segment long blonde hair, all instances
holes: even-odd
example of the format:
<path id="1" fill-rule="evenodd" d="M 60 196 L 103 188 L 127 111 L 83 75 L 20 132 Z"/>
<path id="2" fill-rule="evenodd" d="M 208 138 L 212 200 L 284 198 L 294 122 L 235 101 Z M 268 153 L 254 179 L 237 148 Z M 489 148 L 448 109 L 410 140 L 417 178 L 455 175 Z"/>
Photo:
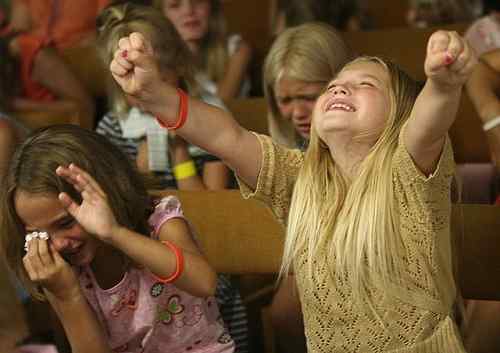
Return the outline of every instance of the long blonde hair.
<path id="1" fill-rule="evenodd" d="M 194 78 L 194 60 L 188 48 L 180 37 L 175 28 L 163 14 L 151 6 L 146 6 L 130 3 L 112 5 L 103 10 L 97 19 L 98 33 L 98 46 L 101 57 L 105 64 L 109 66 L 118 47 L 118 43 L 121 38 L 135 32 L 141 32 L 150 43 L 159 63 L 159 69 L 164 76 L 169 71 L 174 72 L 179 78 L 180 86 L 194 96 L 198 95 L 198 87 Z M 123 117 L 129 111 L 130 107 L 125 98 L 123 92 L 115 81 L 109 76 L 108 81 L 108 92 L 111 110 L 119 117 Z"/>
<path id="2" fill-rule="evenodd" d="M 397 294 L 404 290 L 401 281 L 403 275 L 401 255 L 404 249 L 398 230 L 398 216 L 395 203 L 391 172 L 394 153 L 398 145 L 398 139 L 402 126 L 409 117 L 420 88 L 419 84 L 391 63 L 375 57 L 361 57 L 352 62 L 372 62 L 381 65 L 387 72 L 390 78 L 390 110 L 383 132 L 365 159 L 360 163 L 357 176 L 350 182 L 343 176 L 325 145 L 313 128 L 309 146 L 306 152 L 304 164 L 299 174 L 295 186 L 290 210 L 281 275 L 288 273 L 296 259 L 305 251 L 307 277 L 310 278 L 304 286 L 313 287 L 314 260 L 320 258 L 327 259 L 330 277 L 347 279 L 352 286 L 353 296 L 361 304 L 367 304 L 373 309 L 370 292 L 376 282 L 383 285 L 385 289 Z"/>
<path id="3" fill-rule="evenodd" d="M 276 82 L 283 76 L 308 83 L 321 83 L 326 85 L 342 66 L 351 59 L 351 52 L 339 33 L 332 27 L 326 24 L 318 23 L 308 23 L 296 27 L 290 28 L 281 33 L 273 44 L 265 60 L 263 71 L 263 89 L 269 107 L 268 120 L 270 134 L 275 141 L 289 147 L 297 147 L 302 139 L 297 133 L 293 124 L 282 116 L 279 110 L 274 89 Z"/>
<path id="4" fill-rule="evenodd" d="M 199 51 L 201 55 L 198 64 L 198 70 L 207 74 L 208 78 L 214 82 L 218 82 L 223 78 L 226 71 L 226 65 L 229 58 L 229 54 L 227 44 L 227 26 L 223 11 L 223 6 L 221 0 L 208 0 L 210 3 L 210 15 L 208 21 L 208 30 L 201 43 Z M 163 12 L 163 0 L 153 0 L 153 6 Z"/>

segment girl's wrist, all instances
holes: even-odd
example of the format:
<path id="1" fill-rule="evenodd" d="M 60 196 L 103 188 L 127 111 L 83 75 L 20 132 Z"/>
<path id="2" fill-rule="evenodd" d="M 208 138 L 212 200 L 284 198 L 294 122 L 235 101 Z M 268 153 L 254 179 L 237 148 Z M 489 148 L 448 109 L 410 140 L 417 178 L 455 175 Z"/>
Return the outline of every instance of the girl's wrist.
<path id="1" fill-rule="evenodd" d="M 81 290 L 79 283 L 78 282 L 66 289 L 57 292 L 53 292 L 45 288 L 44 287 L 44 292 L 47 299 L 55 308 L 59 308 L 60 306 L 71 305 L 81 302 L 82 300 L 86 300 Z"/>
<path id="2" fill-rule="evenodd" d="M 124 236 L 124 232 L 126 228 L 120 225 L 115 225 L 117 226 L 112 227 L 108 234 L 107 235 L 102 237 L 101 240 L 110 245 L 115 246 L 117 245 L 117 240 L 118 240 Z"/>
<path id="3" fill-rule="evenodd" d="M 157 97 L 154 102 L 150 106 L 149 112 L 161 119 L 162 122 L 167 125 L 173 125 L 177 120 L 178 110 L 180 105 L 180 101 L 178 93 L 176 88 L 169 85 L 164 84 L 158 89 L 158 93 Z"/>

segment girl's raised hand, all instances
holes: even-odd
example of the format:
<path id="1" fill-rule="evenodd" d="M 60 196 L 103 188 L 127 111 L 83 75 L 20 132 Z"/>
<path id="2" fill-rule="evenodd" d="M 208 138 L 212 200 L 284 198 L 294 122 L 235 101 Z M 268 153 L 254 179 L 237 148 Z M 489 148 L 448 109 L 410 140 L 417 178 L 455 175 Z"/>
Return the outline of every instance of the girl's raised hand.
<path id="1" fill-rule="evenodd" d="M 66 262 L 48 241 L 40 238 L 36 238 L 29 241 L 27 253 L 23 259 L 24 266 L 29 277 L 32 281 L 42 286 L 47 295 L 55 297 L 60 300 L 69 300 L 73 298 L 79 293 L 80 287 L 79 283 L 73 270 L 70 265 Z"/>
<path id="2" fill-rule="evenodd" d="M 113 213 L 109 205 L 107 196 L 96 181 L 87 173 L 75 165 L 71 163 L 68 167 L 60 166 L 56 169 L 56 173 L 72 185 L 81 194 L 82 200 L 81 204 L 76 203 L 67 193 L 60 193 L 58 197 L 63 206 L 88 233 L 95 236 L 101 240 L 107 242 L 111 242 L 112 238 L 119 226 Z"/>
<path id="3" fill-rule="evenodd" d="M 453 31 L 437 31 L 431 35 L 428 42 L 427 53 L 424 66 L 427 77 L 442 88 L 456 88 L 462 86 L 467 80 L 470 75 L 477 60 L 473 51 L 465 39 L 457 33 Z"/>
<path id="4" fill-rule="evenodd" d="M 158 97 L 159 87 L 165 84 L 162 80 L 152 47 L 142 34 L 135 32 L 127 36 L 120 39 L 118 44 L 118 48 L 115 52 L 113 59 L 110 64 L 110 70 L 113 77 L 134 105 L 136 105 L 147 111 L 154 111 L 153 107 L 161 101 L 161 97 Z"/>

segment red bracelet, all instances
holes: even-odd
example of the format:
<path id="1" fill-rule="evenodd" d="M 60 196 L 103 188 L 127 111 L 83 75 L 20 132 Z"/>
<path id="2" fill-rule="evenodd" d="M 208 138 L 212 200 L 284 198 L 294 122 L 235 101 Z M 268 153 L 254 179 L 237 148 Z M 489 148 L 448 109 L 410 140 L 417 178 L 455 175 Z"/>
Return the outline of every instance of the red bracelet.
<path id="1" fill-rule="evenodd" d="M 170 283 L 174 281 L 179 278 L 182 273 L 184 269 L 184 258 L 182 250 L 178 247 L 172 243 L 168 241 L 162 241 L 162 243 L 170 248 L 175 255 L 176 259 L 176 269 L 175 271 L 170 277 L 164 278 L 157 276 L 154 274 L 152 274 L 154 278 L 163 283 Z"/>
<path id="2" fill-rule="evenodd" d="M 188 109 L 188 95 L 182 89 L 178 88 L 177 87 L 177 91 L 179 98 L 179 110 L 178 119 L 175 124 L 171 125 L 168 125 L 161 120 L 158 116 L 155 116 L 159 124 L 163 127 L 169 130 L 176 130 L 183 126 L 187 119 Z"/>

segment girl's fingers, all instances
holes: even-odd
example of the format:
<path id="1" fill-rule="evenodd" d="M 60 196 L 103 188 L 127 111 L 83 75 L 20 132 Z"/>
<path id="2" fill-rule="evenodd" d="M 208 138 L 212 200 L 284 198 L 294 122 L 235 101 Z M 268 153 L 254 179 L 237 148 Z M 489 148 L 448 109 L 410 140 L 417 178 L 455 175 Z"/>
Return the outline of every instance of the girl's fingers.
<path id="1" fill-rule="evenodd" d="M 81 192 L 82 190 L 80 186 L 76 177 L 76 174 L 72 173 L 67 167 L 59 166 L 56 170 L 56 174 L 66 179 L 66 181 L 70 183 L 77 191 Z"/>
<path id="2" fill-rule="evenodd" d="M 43 266 L 50 266 L 54 264 L 54 261 L 50 252 L 49 248 L 48 241 L 43 239 L 35 239 L 31 241 L 36 241 L 38 245 L 38 251 L 39 257 Z"/>
<path id="3" fill-rule="evenodd" d="M 448 47 L 446 50 L 452 57 L 452 58 L 456 60 L 461 53 L 463 52 L 464 48 L 464 43 L 462 39 L 458 33 L 454 32 L 449 32 L 449 37 L 450 41 L 449 42 Z"/>
<path id="4" fill-rule="evenodd" d="M 441 52 L 446 51 L 450 42 L 450 36 L 448 32 L 442 31 L 437 31 L 431 35 L 428 45 L 428 51 L 427 49 L 428 54 L 440 53 Z"/>
<path id="5" fill-rule="evenodd" d="M 113 60 L 110 65 L 110 70 L 113 75 L 120 77 L 126 76 L 129 72 L 131 70 L 129 70 L 121 65 L 119 62 L 114 59 Z"/>
<path id="6" fill-rule="evenodd" d="M 125 36 L 127 37 L 122 37 L 118 42 L 118 47 L 120 51 L 124 51 L 129 50 L 133 47 L 131 45 L 129 36 Z"/>
<path id="7" fill-rule="evenodd" d="M 74 164 L 70 164 L 69 169 L 74 172 L 75 172 L 77 176 L 77 180 L 81 180 L 81 182 L 85 183 L 85 188 L 90 187 L 97 192 L 103 197 L 105 197 L 105 193 L 104 192 L 100 186 L 91 175 L 86 172 Z"/>
<path id="8" fill-rule="evenodd" d="M 76 215 L 78 212 L 79 205 L 66 193 L 63 192 L 58 195 L 58 198 L 61 204 L 72 216 L 76 218 Z"/>
<path id="9" fill-rule="evenodd" d="M 450 61 L 450 57 L 448 53 L 444 52 L 439 52 L 441 53 L 434 53 L 434 54 L 427 57 L 427 68 L 432 72 L 434 72 L 446 66 L 449 61 Z"/>
<path id="10" fill-rule="evenodd" d="M 38 248 L 37 239 L 32 239 L 29 243 L 28 247 L 28 251 L 23 260 L 25 267 L 29 267 L 30 271 L 30 277 L 32 280 L 36 280 L 40 279 L 41 272 L 43 268 L 39 254 Z"/>
<path id="11" fill-rule="evenodd" d="M 117 50 L 115 53 L 113 60 L 117 62 L 119 66 L 123 68 L 128 71 L 129 71 L 133 68 L 133 64 L 125 58 L 128 56 L 128 51 L 123 51 Z"/>
<path id="12" fill-rule="evenodd" d="M 23 264 L 27 274 L 28 274 L 28 277 L 33 281 L 37 280 L 38 279 L 38 275 L 34 269 L 32 265 L 30 257 L 27 254 L 23 259 Z"/>
<path id="13" fill-rule="evenodd" d="M 151 54 L 148 50 L 151 49 L 146 46 L 146 41 L 144 37 L 141 33 L 137 32 L 134 32 L 129 35 L 130 45 L 130 49 L 135 50 L 142 51 L 146 53 Z"/>

